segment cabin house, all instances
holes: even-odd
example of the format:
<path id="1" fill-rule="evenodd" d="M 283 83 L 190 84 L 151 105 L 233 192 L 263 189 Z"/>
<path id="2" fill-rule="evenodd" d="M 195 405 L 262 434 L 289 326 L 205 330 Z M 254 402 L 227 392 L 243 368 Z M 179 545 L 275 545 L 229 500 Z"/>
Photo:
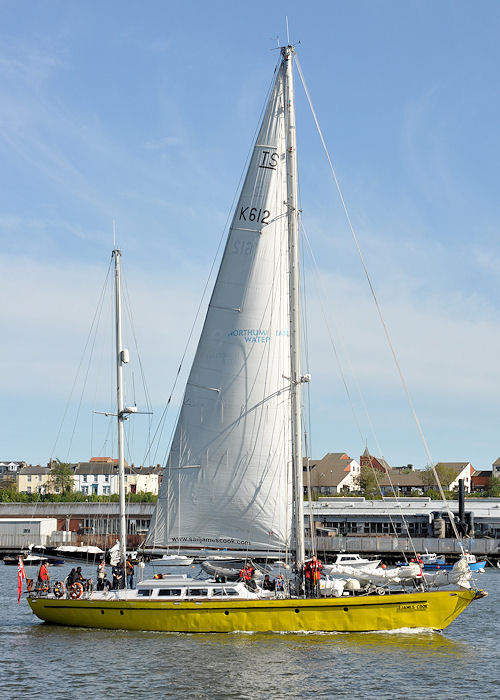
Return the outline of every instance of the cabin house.
<path id="1" fill-rule="evenodd" d="M 459 480 L 463 479 L 466 494 L 471 492 L 472 476 L 475 470 L 469 462 L 440 462 L 434 466 L 439 475 L 442 486 L 446 490 L 458 490 L 458 484 Z"/>
<path id="2" fill-rule="evenodd" d="M 492 471 L 486 470 L 475 470 L 471 478 L 471 492 L 485 492 L 489 488 L 492 475 Z"/>
<path id="3" fill-rule="evenodd" d="M 73 478 L 73 490 L 86 495 L 106 496 L 119 493 L 119 483 L 117 461 L 110 458 L 97 459 L 93 457 L 90 462 L 80 462 L 75 466 Z M 132 481 L 133 470 L 127 465 L 125 467 L 125 480 L 126 494 L 131 492 L 130 486 Z"/>
<path id="4" fill-rule="evenodd" d="M 496 478 L 500 478 L 500 456 L 492 465 L 492 476 Z"/>
<path id="5" fill-rule="evenodd" d="M 73 478 L 73 489 L 87 495 L 106 496 L 119 493 L 118 460 L 110 458 L 93 458 L 88 462 L 81 462 L 76 465 Z M 160 465 L 153 467 L 140 467 L 128 466 L 125 462 L 125 490 L 127 494 L 144 493 L 151 493 L 157 495 L 163 471 Z"/>
<path id="6" fill-rule="evenodd" d="M 18 472 L 23 468 L 27 466 L 26 462 L 22 461 L 4 461 L 0 463 L 0 488 L 5 488 L 11 486 L 16 486 L 16 481 Z"/>
<path id="7" fill-rule="evenodd" d="M 383 496 L 391 496 L 395 495 L 410 496 L 420 496 L 424 494 L 425 486 L 422 480 L 422 472 L 418 470 L 414 470 L 406 473 L 397 469 L 392 469 L 378 478 L 378 484 Z"/>
<path id="8" fill-rule="evenodd" d="M 360 457 L 359 463 L 361 467 L 369 467 L 379 472 L 386 473 L 391 470 L 390 465 L 382 458 L 377 458 L 370 454 L 370 453 L 367 447 Z"/>
<path id="9" fill-rule="evenodd" d="M 331 495 L 341 493 L 347 493 L 360 490 L 359 483 L 360 466 L 358 462 L 350 457 L 345 453 L 328 453 L 320 461 L 310 461 L 309 475 L 312 495 Z M 307 487 L 306 474 L 304 476 L 304 486 Z"/>
<path id="10" fill-rule="evenodd" d="M 51 470 L 47 467 L 29 465 L 21 468 L 17 473 L 16 480 L 17 491 L 21 493 L 33 494 L 38 493 L 38 494 L 55 493 L 56 491 L 52 484 L 51 474 Z"/>
<path id="11" fill-rule="evenodd" d="M 164 470 L 159 464 L 154 467 L 142 467 L 142 466 L 134 468 L 134 473 L 131 477 L 130 487 L 132 492 L 139 493 L 150 493 L 158 496 L 158 494 Z M 135 476 L 135 486 L 132 482 L 132 481 Z M 135 491 L 131 489 L 134 485 L 135 487 Z"/>

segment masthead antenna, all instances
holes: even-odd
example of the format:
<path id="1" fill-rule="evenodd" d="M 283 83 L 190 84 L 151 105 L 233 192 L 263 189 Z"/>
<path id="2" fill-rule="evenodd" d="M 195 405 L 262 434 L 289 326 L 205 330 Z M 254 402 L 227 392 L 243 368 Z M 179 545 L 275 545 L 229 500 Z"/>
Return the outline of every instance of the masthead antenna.
<path id="1" fill-rule="evenodd" d="M 286 21 L 287 39 L 287 43 L 288 47 L 290 45 L 289 30 L 288 20 L 288 16 L 286 16 Z"/>
<path id="2" fill-rule="evenodd" d="M 113 249 L 116 250 L 116 223 L 114 219 L 113 220 Z"/>

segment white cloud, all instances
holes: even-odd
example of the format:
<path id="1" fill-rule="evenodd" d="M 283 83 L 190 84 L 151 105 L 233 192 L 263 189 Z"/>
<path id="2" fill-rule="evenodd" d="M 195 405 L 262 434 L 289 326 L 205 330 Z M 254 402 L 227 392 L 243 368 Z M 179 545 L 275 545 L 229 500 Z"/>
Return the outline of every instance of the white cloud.
<path id="1" fill-rule="evenodd" d="M 500 273 L 500 256 L 493 251 L 474 245 L 472 249 L 474 263 L 479 268 L 489 274 L 493 274 L 497 277 Z"/>
<path id="2" fill-rule="evenodd" d="M 153 140 L 150 140 L 145 143 L 144 146 L 146 150 L 161 151 L 171 146 L 176 146 L 181 144 L 181 139 L 173 136 L 169 136 Z"/>

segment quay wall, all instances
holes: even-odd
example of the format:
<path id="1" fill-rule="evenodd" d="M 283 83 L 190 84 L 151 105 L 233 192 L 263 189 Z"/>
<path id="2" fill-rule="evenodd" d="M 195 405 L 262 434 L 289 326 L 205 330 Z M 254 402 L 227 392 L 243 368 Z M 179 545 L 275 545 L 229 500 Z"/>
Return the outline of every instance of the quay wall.
<path id="1" fill-rule="evenodd" d="M 460 545 L 457 540 L 449 538 L 423 538 L 415 537 L 411 539 L 393 536 L 370 536 L 322 537 L 316 538 L 316 547 L 318 554 L 327 560 L 336 553 L 342 551 L 370 556 L 381 556 L 385 563 L 391 564 L 401 560 L 403 552 L 410 560 L 417 553 L 433 552 L 446 555 L 448 560 L 452 561 L 460 557 Z M 493 563 L 500 561 L 500 549 L 498 540 L 486 538 L 482 539 L 464 538 L 462 547 L 477 556 L 485 557 Z M 310 540 L 306 540 L 306 546 L 311 547 Z"/>
<path id="2" fill-rule="evenodd" d="M 338 551 L 354 552 L 374 556 L 381 556 L 388 564 L 398 560 L 403 552 L 410 558 L 416 552 L 428 552 L 444 553 L 451 560 L 459 555 L 460 549 L 458 542 L 450 537 L 431 537 L 433 512 L 444 510 L 445 504 L 425 498 L 408 498 L 401 502 L 389 498 L 382 501 L 367 501 L 363 498 L 333 498 L 311 503 L 317 552 L 328 561 Z M 119 528 L 119 507 L 117 503 L 94 502 L 45 502 L 41 503 L 0 503 L 0 519 L 53 518 L 58 523 L 53 535 L 53 544 L 69 543 L 81 545 L 96 545 L 106 550 L 116 542 Z M 464 547 L 477 556 L 486 557 L 494 563 L 500 559 L 500 499 L 471 499 L 466 501 L 466 510 L 473 512 L 476 531 L 474 536 L 464 538 Z M 155 508 L 153 503 L 127 503 L 128 547 L 135 548 L 143 541 Z M 393 524 L 400 522 L 403 516 L 411 529 L 412 540 L 400 533 L 390 534 Z M 0 533 L 0 553 L 13 549 L 13 543 Z M 306 542 L 310 523 L 309 506 L 306 502 Z M 33 535 L 23 546 L 47 543 L 35 541 Z M 368 526 L 378 534 L 367 533 Z M 453 511 L 458 507 L 453 503 Z"/>

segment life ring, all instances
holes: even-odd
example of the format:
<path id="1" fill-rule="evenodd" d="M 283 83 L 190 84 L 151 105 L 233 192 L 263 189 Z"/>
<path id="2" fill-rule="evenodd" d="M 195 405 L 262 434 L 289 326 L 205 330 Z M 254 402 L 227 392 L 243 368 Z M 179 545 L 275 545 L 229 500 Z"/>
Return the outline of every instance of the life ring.
<path id="1" fill-rule="evenodd" d="M 81 583 L 79 582 L 74 582 L 69 588 L 69 594 L 72 599 L 79 599 L 83 593 L 83 587 Z"/>
<path id="2" fill-rule="evenodd" d="M 66 591 L 66 588 L 63 581 L 56 581 L 54 584 L 53 589 L 54 595 L 58 598 L 59 598 L 63 597 Z"/>

